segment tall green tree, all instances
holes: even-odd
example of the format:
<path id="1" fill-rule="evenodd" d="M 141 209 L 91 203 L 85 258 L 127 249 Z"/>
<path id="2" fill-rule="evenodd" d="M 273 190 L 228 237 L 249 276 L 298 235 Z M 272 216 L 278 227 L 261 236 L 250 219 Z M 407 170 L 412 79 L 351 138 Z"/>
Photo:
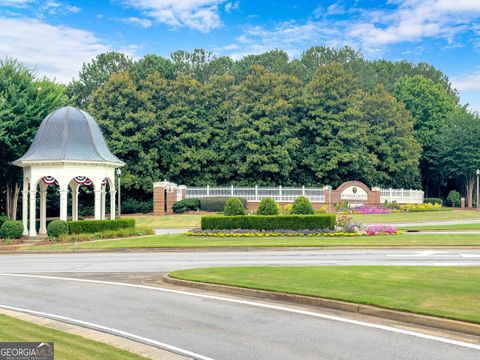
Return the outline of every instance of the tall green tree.
<path id="1" fill-rule="evenodd" d="M 402 101 L 415 119 L 414 129 L 416 138 L 422 146 L 422 155 L 420 161 L 420 166 L 422 174 L 424 188 L 427 194 L 432 193 L 439 188 L 439 174 L 441 170 L 433 160 L 432 155 L 433 144 L 436 142 L 438 135 L 446 125 L 449 118 L 458 106 L 458 98 L 447 91 L 442 85 L 420 75 L 416 75 L 411 77 L 403 77 L 398 80 L 396 85 L 395 96 Z"/>
<path id="2" fill-rule="evenodd" d="M 68 93 L 74 100 L 77 105 L 83 108 L 88 108 L 88 105 L 91 94 L 98 88 L 104 84 L 113 74 L 124 71 L 129 71 L 132 64 L 132 60 L 123 54 L 116 52 L 108 52 L 97 55 L 90 63 L 86 64 L 84 63 L 79 73 L 78 80 L 73 80 L 68 87 Z"/>
<path id="3" fill-rule="evenodd" d="M 65 91 L 65 86 L 54 83 L 44 78 L 39 78 L 34 71 L 24 66 L 12 59 L 0 60 L 0 190 L 4 196 L 1 197 L 0 206 L 10 218 L 16 219 L 17 205 L 21 179 L 21 169 L 10 164 L 26 152 L 32 141 L 42 120 L 55 109 L 70 104 Z"/>
<path id="4" fill-rule="evenodd" d="M 225 161 L 231 171 L 228 183 L 269 185 L 278 184 L 290 184 L 291 180 L 289 175 L 296 165 L 292 156 L 300 141 L 294 137 L 292 130 L 295 124 L 294 108 L 300 91 L 300 81 L 296 78 L 288 75 L 272 73 L 259 66 L 254 65 L 245 79 L 235 90 L 233 101 L 233 113 L 228 126 L 228 136 L 223 146 L 223 153 L 227 154 Z"/>
<path id="5" fill-rule="evenodd" d="M 159 159 L 159 131 L 160 125 L 155 116 L 154 110 L 148 100 L 146 94 L 139 90 L 127 72 L 121 72 L 112 75 L 108 81 L 91 95 L 88 110 L 97 120 L 112 152 L 126 163 L 122 176 L 123 185 L 127 190 L 137 193 L 139 197 L 152 192 L 152 183 L 163 177 L 157 166 Z"/>
<path id="6" fill-rule="evenodd" d="M 480 130 L 480 116 L 469 113 L 464 108 L 456 110 L 451 116 L 447 124 L 442 130 L 435 145 L 435 156 L 442 170 L 442 176 L 447 178 L 454 179 L 465 186 L 465 190 L 468 206 L 472 208 L 475 182 L 475 170 L 480 168 L 480 152 L 479 148 Z"/>

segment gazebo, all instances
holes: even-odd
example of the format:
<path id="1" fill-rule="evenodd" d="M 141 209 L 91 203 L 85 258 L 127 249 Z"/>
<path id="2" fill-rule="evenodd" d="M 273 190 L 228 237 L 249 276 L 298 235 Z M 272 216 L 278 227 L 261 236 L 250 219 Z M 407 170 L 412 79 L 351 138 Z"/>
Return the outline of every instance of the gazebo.
<path id="1" fill-rule="evenodd" d="M 60 195 L 60 220 L 67 220 L 68 193 L 70 189 L 71 195 L 71 208 L 72 220 L 78 220 L 78 196 L 80 186 L 92 186 L 94 191 L 94 216 L 96 220 L 105 219 L 106 185 L 110 191 L 110 218 L 115 219 L 115 170 L 125 165 L 122 161 L 112 154 L 107 145 L 97 122 L 86 112 L 73 107 L 64 107 L 56 110 L 47 116 L 42 122 L 32 144 L 26 153 L 12 164 L 23 167 L 23 179 L 22 206 L 24 234 L 33 237 L 37 236 L 36 221 L 37 188 L 40 194 L 40 225 L 38 235 L 47 234 L 46 221 L 47 189 L 49 185 L 58 185 Z"/>

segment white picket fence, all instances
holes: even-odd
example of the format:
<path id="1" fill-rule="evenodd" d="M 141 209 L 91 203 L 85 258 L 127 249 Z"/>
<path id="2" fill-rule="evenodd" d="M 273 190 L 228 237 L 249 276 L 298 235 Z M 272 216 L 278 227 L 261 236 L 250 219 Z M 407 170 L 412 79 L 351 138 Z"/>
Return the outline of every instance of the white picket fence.
<path id="1" fill-rule="evenodd" d="M 311 202 L 320 203 L 325 203 L 325 195 L 324 188 L 290 187 L 261 187 L 257 186 L 253 187 L 237 187 L 233 186 L 221 187 L 214 187 L 207 186 L 203 187 L 187 187 L 186 192 L 186 198 L 199 198 L 217 196 L 232 196 L 245 198 L 251 202 L 256 202 L 261 201 L 264 197 L 269 197 L 278 202 L 293 202 L 299 196 L 306 196 Z M 399 203 L 423 203 L 423 191 L 417 190 L 391 189 L 381 189 L 381 200 L 382 204 L 386 200 L 390 202 L 395 201 Z"/>

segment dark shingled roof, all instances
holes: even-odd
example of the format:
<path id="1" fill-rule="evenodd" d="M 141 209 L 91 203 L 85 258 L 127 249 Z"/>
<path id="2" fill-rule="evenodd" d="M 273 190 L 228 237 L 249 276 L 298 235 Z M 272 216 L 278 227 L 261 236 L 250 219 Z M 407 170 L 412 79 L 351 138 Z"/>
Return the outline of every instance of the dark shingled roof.
<path id="1" fill-rule="evenodd" d="M 35 137 L 28 151 L 19 159 L 13 163 L 18 165 L 22 161 L 74 160 L 85 161 L 108 162 L 120 165 L 120 166 L 125 164 L 110 152 L 100 129 L 96 121 L 87 113 L 79 109 L 72 107 L 64 107 L 56 110 L 50 114 L 43 120 Z"/>

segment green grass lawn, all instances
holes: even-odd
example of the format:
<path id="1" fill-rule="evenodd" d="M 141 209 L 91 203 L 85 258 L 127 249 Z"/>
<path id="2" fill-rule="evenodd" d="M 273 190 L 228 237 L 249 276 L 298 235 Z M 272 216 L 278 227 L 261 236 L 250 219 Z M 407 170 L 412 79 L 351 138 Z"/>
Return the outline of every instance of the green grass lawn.
<path id="1" fill-rule="evenodd" d="M 337 237 L 333 238 L 323 237 L 247 237 L 243 238 L 195 237 L 182 234 L 160 235 L 138 238 L 132 238 L 115 240 L 84 242 L 77 243 L 76 249 L 99 249 L 154 248 L 183 248 L 226 247 L 320 247 L 344 246 L 363 247 L 388 246 L 480 246 L 480 234 L 423 234 L 416 233 L 390 236 Z M 63 250 L 70 251 L 76 248 L 72 242 L 62 244 L 29 246 L 26 250 Z"/>
<path id="2" fill-rule="evenodd" d="M 57 330 L 37 325 L 33 323 L 14 318 L 6 315 L 0 314 L 0 340 L 3 342 L 54 342 L 55 359 L 62 359 L 69 360 L 74 359 L 79 360 L 102 359 L 106 360 L 110 359 L 114 360 L 129 359 L 147 359 L 140 356 L 124 350 L 119 349 L 109 345 Z"/>
<path id="3" fill-rule="evenodd" d="M 472 210 L 455 210 L 451 211 L 424 212 L 416 213 L 399 213 L 372 215 L 353 214 L 352 217 L 364 223 L 387 223 L 412 222 L 452 220 L 474 219 L 478 219 L 480 224 L 480 214 Z M 200 219 L 204 214 L 189 213 L 189 214 L 170 215 L 160 216 L 147 215 L 143 216 L 134 216 L 137 226 L 146 226 L 154 228 L 186 228 L 190 229 L 200 227 Z"/>
<path id="4" fill-rule="evenodd" d="M 479 230 L 480 232 L 480 221 L 479 223 L 473 224 L 467 224 L 445 225 L 419 225 L 403 227 L 399 227 L 399 229 L 418 230 Z"/>
<path id="5" fill-rule="evenodd" d="M 415 212 L 409 213 L 408 212 L 402 213 L 380 214 L 374 214 L 368 215 L 356 214 L 352 215 L 353 218 L 364 223 L 388 223 L 392 224 L 399 223 L 435 221 L 462 220 L 471 219 L 478 219 L 480 224 L 480 214 L 473 210 L 454 210 L 450 211 Z"/>
<path id="6" fill-rule="evenodd" d="M 472 322 L 480 323 L 480 267 L 424 267 L 384 266 L 330 266 L 328 267 L 242 267 L 198 269 L 177 271 L 170 274 L 172 277 L 189 280 L 296 294 L 315 296 L 377 306 L 392 309 L 442 317 Z"/>

